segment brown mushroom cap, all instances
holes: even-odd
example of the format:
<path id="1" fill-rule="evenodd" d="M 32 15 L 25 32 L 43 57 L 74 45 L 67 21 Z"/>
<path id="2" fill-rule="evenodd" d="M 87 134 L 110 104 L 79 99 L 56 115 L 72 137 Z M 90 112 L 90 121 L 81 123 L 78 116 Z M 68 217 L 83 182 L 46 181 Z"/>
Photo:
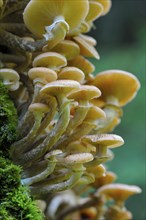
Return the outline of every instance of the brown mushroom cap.
<path id="1" fill-rule="evenodd" d="M 77 100 L 88 100 L 92 99 L 96 97 L 99 97 L 101 94 L 100 90 L 96 87 L 95 86 L 81 85 L 78 91 L 75 92 L 69 95 L 69 98 Z"/>
<path id="2" fill-rule="evenodd" d="M 45 33 L 45 27 L 50 26 L 53 22 L 57 20 L 57 17 L 62 17 L 69 26 L 70 30 L 71 30 L 77 27 L 85 18 L 87 14 L 89 9 L 89 5 L 88 0 L 79 0 L 81 1 L 75 0 L 72 1 L 68 0 L 60 0 L 62 1 L 54 0 L 55 1 L 49 0 L 31 0 L 27 5 L 23 13 L 24 21 L 27 27 L 33 34 L 39 38 L 43 38 L 42 37 Z"/>
<path id="3" fill-rule="evenodd" d="M 72 38 L 78 43 L 78 44 L 80 48 L 80 54 L 84 56 L 91 57 L 95 57 L 93 58 L 99 59 L 100 57 L 98 53 L 94 47 L 90 44 L 86 42 L 83 38 L 79 36 L 76 36 Z"/>
<path id="4" fill-rule="evenodd" d="M 82 138 L 83 143 L 84 141 L 89 143 L 95 146 L 101 145 L 103 146 L 107 146 L 109 148 L 113 148 L 118 147 L 124 144 L 124 141 L 120 136 L 112 134 L 99 134 L 95 135 L 87 135 Z"/>
<path id="5" fill-rule="evenodd" d="M 96 86 L 101 90 L 102 94 L 99 100 L 110 103 L 110 97 L 112 101 L 113 97 L 115 99 L 119 102 L 118 103 L 117 105 L 122 106 L 126 105 L 129 102 L 134 98 L 137 92 L 140 87 L 140 84 L 138 80 L 135 76 L 128 72 L 120 70 L 107 70 L 109 71 L 104 71 L 97 74 L 95 78 L 91 83 L 92 85 Z"/>
<path id="6" fill-rule="evenodd" d="M 44 67 L 33 67 L 35 68 L 31 68 L 28 72 L 28 75 L 31 80 L 33 80 L 34 84 L 37 83 L 45 84 L 53 81 L 57 80 L 57 74 L 54 70 Z"/>
<path id="7" fill-rule="evenodd" d="M 84 73 L 83 72 L 83 71 L 78 68 L 74 67 L 65 67 L 59 72 L 58 77 L 58 79 L 65 79 L 74 80 L 80 82 L 80 83 L 83 82 L 83 81 L 85 77 Z"/>
<path id="8" fill-rule="evenodd" d="M 98 195 L 102 195 L 103 194 L 108 197 L 114 199 L 116 201 L 123 201 L 127 200 L 129 196 L 136 194 L 141 193 L 141 189 L 137 186 L 131 185 L 122 184 L 114 183 L 110 183 L 112 184 L 108 184 L 101 187 L 99 189 L 97 192 Z"/>
<path id="9" fill-rule="evenodd" d="M 19 75 L 15 70 L 11 69 L 3 68 L 5 69 L 0 69 L 0 80 L 2 80 L 4 85 L 9 89 L 7 90 L 13 91 L 18 89 L 19 87 L 19 79 L 20 79 Z"/>
<path id="10" fill-rule="evenodd" d="M 90 121 L 91 120 L 95 121 L 95 123 L 96 125 L 96 122 L 99 118 L 106 118 L 105 112 L 101 109 L 95 106 L 91 106 L 89 109 L 85 119 L 85 120 L 89 121 L 88 120 Z"/>
<path id="11" fill-rule="evenodd" d="M 33 64 L 33 67 L 47 67 L 53 69 L 57 69 L 67 65 L 67 61 L 65 57 L 62 55 L 58 53 L 54 52 L 45 52 L 47 53 L 42 53 L 35 57 L 32 64 Z"/>
<path id="12" fill-rule="evenodd" d="M 47 84 L 43 87 L 42 88 L 40 91 L 40 93 L 41 95 L 46 94 L 50 95 L 55 96 L 62 94 L 66 95 L 73 91 L 74 91 L 79 88 L 80 84 L 77 82 L 73 80 L 58 80 Z"/>

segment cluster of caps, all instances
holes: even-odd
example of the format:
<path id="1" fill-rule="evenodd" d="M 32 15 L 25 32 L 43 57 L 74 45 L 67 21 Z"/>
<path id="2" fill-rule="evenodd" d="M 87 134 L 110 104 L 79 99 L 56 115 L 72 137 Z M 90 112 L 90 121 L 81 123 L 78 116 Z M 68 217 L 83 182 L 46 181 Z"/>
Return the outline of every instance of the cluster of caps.
<path id="1" fill-rule="evenodd" d="M 19 114 L 18 135 L 18 140 L 12 144 L 10 153 L 13 161 L 23 167 L 22 180 L 22 184 L 29 185 L 32 194 L 37 199 L 40 207 L 50 219 L 61 219 L 62 212 L 60 207 L 65 206 L 67 216 L 68 210 L 77 204 L 83 207 L 75 214 L 71 215 L 70 219 L 80 219 L 84 216 L 89 219 L 116 219 L 127 220 L 132 218 L 131 213 L 127 211 L 124 205 L 125 200 L 131 195 L 140 192 L 139 187 L 113 183 L 115 179 L 115 174 L 108 172 L 103 164 L 108 160 L 113 158 L 112 148 L 121 146 L 124 142 L 120 136 L 110 133 L 120 122 L 122 114 L 122 107 L 132 100 L 135 96 L 140 86 L 139 82 L 135 76 L 128 72 L 120 70 L 109 70 L 98 73 L 95 77 L 93 74 L 95 67 L 88 59 L 88 57 L 99 59 L 99 55 L 95 48 L 97 40 L 85 34 L 93 27 L 94 20 L 104 15 L 110 10 L 111 4 L 111 0 L 66 0 L 62 1 L 50 0 L 30 0 L 23 12 L 24 22 L 26 26 L 33 35 L 29 40 L 40 39 L 44 37 L 47 43 L 38 51 L 26 53 L 26 59 L 22 66 L 16 65 L 14 69 L 4 68 L 0 70 L 0 78 L 10 91 L 13 98 Z M 97 204 L 86 207 L 90 199 L 90 191 L 92 191 L 92 198 L 98 198 Z M 110 208 L 105 208 L 109 200 L 114 202 Z M 81 199 L 83 193 L 87 194 L 87 199 Z"/>

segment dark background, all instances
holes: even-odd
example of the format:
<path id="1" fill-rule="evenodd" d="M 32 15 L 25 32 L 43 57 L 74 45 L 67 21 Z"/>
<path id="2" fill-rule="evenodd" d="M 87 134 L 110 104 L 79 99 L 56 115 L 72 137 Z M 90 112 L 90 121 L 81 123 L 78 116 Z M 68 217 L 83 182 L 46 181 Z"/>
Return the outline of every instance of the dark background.
<path id="1" fill-rule="evenodd" d="M 146 164 L 145 165 L 146 157 L 146 153 L 145 149 L 146 141 L 145 142 L 146 122 L 145 105 L 146 100 L 145 93 L 146 57 L 146 30 L 145 26 L 146 14 L 146 2 L 143 0 L 112 0 L 112 7 L 110 12 L 106 16 L 102 17 L 95 21 L 96 29 L 91 31 L 89 34 L 93 36 L 97 41 L 97 49 L 100 55 L 101 59 L 97 61 L 93 59 L 92 61 L 96 67 L 95 74 L 101 71 L 109 69 L 121 69 L 132 73 L 137 76 L 141 84 L 141 88 L 134 100 L 124 107 L 124 114 L 120 125 L 112 132 L 119 135 L 125 140 L 125 144 L 121 147 L 114 150 L 115 158 L 107 164 L 108 169 L 115 172 L 118 176 L 117 182 L 140 186 L 143 191 L 141 194 L 133 196 L 127 200 L 126 206 L 133 214 L 133 220 L 145 220 L 146 218 L 145 212 L 146 206 L 145 202 Z"/>

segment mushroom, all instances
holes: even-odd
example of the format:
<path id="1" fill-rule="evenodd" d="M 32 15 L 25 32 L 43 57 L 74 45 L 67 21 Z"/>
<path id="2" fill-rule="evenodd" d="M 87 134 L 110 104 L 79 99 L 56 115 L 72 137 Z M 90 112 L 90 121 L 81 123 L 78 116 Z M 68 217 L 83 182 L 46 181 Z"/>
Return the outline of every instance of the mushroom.
<path id="1" fill-rule="evenodd" d="M 70 100 L 67 99 L 67 94 L 78 89 L 80 84 L 78 82 L 71 80 L 58 80 L 53 82 L 52 82 L 45 85 L 40 91 L 40 96 L 48 95 L 56 98 L 58 105 L 59 117 L 57 122 L 53 129 L 52 129 L 44 140 L 35 148 L 30 151 L 25 153 L 23 157 L 17 158 L 20 162 L 21 165 L 31 161 L 32 162 L 37 159 L 41 157 L 44 154 L 58 141 L 61 136 L 65 131 L 68 125 L 70 118 Z"/>
<path id="2" fill-rule="evenodd" d="M 116 205 L 111 205 L 105 213 L 105 219 L 108 220 L 108 219 L 113 220 L 117 219 L 120 220 L 132 220 L 132 213 L 128 211 L 125 207 L 122 207 L 122 208 Z"/>
<path id="3" fill-rule="evenodd" d="M 112 1 L 110 0 L 88 0 L 90 1 L 94 1 L 102 5 L 103 7 L 102 15 L 103 15 L 107 14 L 110 10 L 112 5 Z"/>
<path id="4" fill-rule="evenodd" d="M 88 82 L 89 81 L 93 80 L 94 77 L 90 74 L 93 73 L 95 69 L 94 65 L 88 60 L 83 57 L 83 56 L 80 55 L 78 56 L 73 59 L 69 61 L 68 60 L 68 65 L 70 66 L 74 66 L 80 69 L 84 72 L 85 76 L 85 78 Z"/>
<path id="5" fill-rule="evenodd" d="M 71 119 L 67 129 L 67 134 L 68 134 L 72 131 L 78 126 L 82 123 L 85 118 L 90 107 L 89 103 L 89 99 L 90 100 L 96 97 L 99 97 L 101 94 L 99 89 L 93 86 L 83 85 L 81 85 L 78 91 L 74 92 L 71 94 L 69 96 L 70 99 L 73 99 L 78 102 L 78 106 L 76 108 L 74 115 L 75 116 Z"/>
<path id="6" fill-rule="evenodd" d="M 89 23 L 87 22 L 92 22 L 98 18 L 102 15 L 104 10 L 103 6 L 100 2 L 96 1 L 92 0 L 94 1 L 91 1 L 89 0 L 89 10 L 87 15 L 85 19 L 86 22 Z"/>
<path id="7" fill-rule="evenodd" d="M 76 67 L 64 67 L 64 69 L 63 67 L 59 73 L 58 71 L 58 79 L 66 79 L 78 81 L 80 83 L 82 83 L 84 79 L 85 76 L 82 70 Z"/>
<path id="8" fill-rule="evenodd" d="M 107 184 L 99 188 L 96 193 L 97 193 L 98 196 L 104 195 L 106 198 L 113 199 L 116 203 L 117 204 L 120 206 L 122 205 L 123 207 L 124 202 L 131 196 L 135 194 L 141 193 L 141 189 L 137 186 L 124 184 L 114 183 L 110 183 L 112 184 Z"/>
<path id="9" fill-rule="evenodd" d="M 82 142 L 86 142 L 94 146 L 96 146 L 96 155 L 100 158 L 104 157 L 105 155 L 106 157 L 107 149 L 109 148 L 113 148 L 118 147 L 124 144 L 124 141 L 120 136 L 112 134 L 98 134 L 96 135 L 87 135 L 83 137 L 82 138 Z"/>
<path id="10" fill-rule="evenodd" d="M 115 181 L 117 177 L 116 174 L 110 171 L 106 172 L 104 176 L 101 176 L 96 178 L 94 183 L 93 184 L 94 187 L 96 188 L 100 188 L 101 186 L 109 184 Z"/>
<path id="11" fill-rule="evenodd" d="M 58 43 L 55 47 L 53 47 L 52 51 L 61 54 L 66 57 L 67 60 L 70 60 L 74 58 L 78 55 L 79 55 L 80 51 L 80 49 L 78 45 L 79 44 L 77 44 L 74 42 L 70 40 L 62 40 L 62 41 Z M 43 51 L 47 51 L 48 50 L 48 46 L 46 46 L 48 45 L 44 46 Z"/>
<path id="12" fill-rule="evenodd" d="M 78 35 L 81 37 L 79 38 L 81 38 L 89 44 L 93 46 L 96 46 L 97 42 L 96 41 L 93 37 L 83 34 Z"/>
<path id="13" fill-rule="evenodd" d="M 15 159 L 15 155 L 20 155 L 24 152 L 28 151 L 30 149 L 31 143 L 36 137 L 36 133 L 41 123 L 41 121 L 44 116 L 49 110 L 48 105 L 40 103 L 33 103 L 29 106 L 28 111 L 31 113 L 29 114 L 33 114 L 34 118 L 34 124 L 32 128 L 30 130 L 26 136 L 18 141 L 16 141 L 13 145 L 12 143 L 11 150 L 11 157 Z"/>
<path id="14" fill-rule="evenodd" d="M 91 131 L 95 126 L 99 118 L 101 118 L 105 117 L 105 113 L 99 108 L 94 106 L 90 106 L 90 107 L 86 115 L 86 116 L 81 125 L 78 126 L 70 136 L 68 136 L 68 135 L 61 138 L 54 146 L 55 150 L 57 148 L 68 147 L 68 145 L 72 142 L 79 140 L 82 136 L 87 134 L 91 132 Z"/>
<path id="15" fill-rule="evenodd" d="M 34 68 L 35 67 L 45 67 L 55 70 L 61 69 L 59 68 L 66 66 L 67 64 L 66 58 L 62 55 L 58 53 L 54 52 L 44 52 L 46 53 L 42 53 L 35 57 L 32 64 Z"/>
<path id="16" fill-rule="evenodd" d="M 85 18 L 88 12 L 89 8 L 89 4 L 88 0 L 81 0 L 79 3 L 77 0 L 73 1 L 66 0 L 60 1 L 50 1 L 52 0 L 43 1 L 31 0 L 27 5 L 25 9 L 23 14 L 24 22 L 29 30 L 33 33 L 36 37 L 41 38 L 44 36 L 49 42 L 51 48 L 57 44 L 59 42 L 65 38 L 67 32 L 72 30 L 76 28 Z"/>
<path id="17" fill-rule="evenodd" d="M 0 80 L 2 80 L 4 85 L 9 89 L 7 90 L 13 91 L 18 89 L 19 87 L 19 79 L 20 79 L 19 75 L 15 70 L 11 69 L 3 68 L 5 69 L 0 69 Z"/>
<path id="18" fill-rule="evenodd" d="M 100 59 L 99 55 L 95 48 L 90 44 L 86 42 L 83 38 L 79 36 L 76 36 L 72 38 L 78 43 L 78 44 L 80 48 L 80 54 L 87 57 L 93 57 L 97 59 Z"/>
<path id="19" fill-rule="evenodd" d="M 109 71 L 104 71 L 97 74 L 95 78 L 91 83 L 91 85 L 97 86 L 101 91 L 102 95 L 98 99 L 103 109 L 106 113 L 107 117 L 107 120 L 101 122 L 99 126 L 99 128 L 97 128 L 97 132 L 108 132 L 112 130 L 120 121 L 120 117 L 122 116 L 122 112 L 121 107 L 122 107 L 132 100 L 135 96 L 137 92 L 140 87 L 140 84 L 138 80 L 135 76 L 128 72 L 120 70 L 107 70 Z"/>
<path id="20" fill-rule="evenodd" d="M 135 76 L 128 72 L 120 70 L 106 70 L 108 71 L 104 71 L 97 74 L 95 78 L 91 83 L 92 85 L 96 86 L 101 90 L 102 94 L 99 99 L 100 100 L 104 101 L 105 104 L 111 104 L 116 105 L 121 107 L 125 105 L 132 100 L 135 96 L 140 87 L 140 84 L 138 80 Z"/>

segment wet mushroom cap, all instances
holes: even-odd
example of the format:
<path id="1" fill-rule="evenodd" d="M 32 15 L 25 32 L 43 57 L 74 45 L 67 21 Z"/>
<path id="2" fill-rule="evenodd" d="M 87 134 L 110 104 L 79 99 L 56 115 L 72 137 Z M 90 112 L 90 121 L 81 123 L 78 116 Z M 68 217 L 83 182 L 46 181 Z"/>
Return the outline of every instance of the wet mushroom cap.
<path id="1" fill-rule="evenodd" d="M 114 183 L 110 183 L 112 184 L 108 184 L 101 187 L 99 189 L 97 192 L 98 196 L 99 195 L 103 194 L 110 198 L 114 199 L 116 201 L 125 201 L 130 196 L 136 194 L 141 193 L 141 189 L 137 186 L 122 184 Z"/>
<path id="2" fill-rule="evenodd" d="M 87 135 L 82 138 L 83 143 L 84 141 L 89 143 L 93 145 L 100 145 L 107 146 L 109 148 L 113 148 L 118 147 L 124 144 L 124 140 L 118 135 L 110 134 L 99 134 L 95 135 Z"/>
<path id="3" fill-rule="evenodd" d="M 45 52 L 47 53 L 43 53 L 35 57 L 32 64 L 33 64 L 33 67 L 40 67 L 44 66 L 42 67 L 55 68 L 60 68 L 67 65 L 67 61 L 65 57 L 62 55 L 58 53 L 54 52 Z"/>
<path id="4" fill-rule="evenodd" d="M 50 95 L 55 96 L 62 94 L 66 95 L 67 94 L 73 91 L 74 91 L 79 88 L 80 84 L 77 82 L 73 80 L 58 80 L 47 84 L 43 87 L 42 88 L 40 91 L 40 93 L 41 95 L 46 94 Z"/>
<path id="5" fill-rule="evenodd" d="M 53 81 L 57 80 L 57 74 L 54 70 L 44 67 L 33 67 L 35 68 L 31 68 L 28 72 L 28 75 L 30 79 L 34 81 L 34 83 L 39 82 L 41 82 L 45 84 Z"/>
<path id="6" fill-rule="evenodd" d="M 59 16 L 63 17 L 66 22 L 68 23 L 70 30 L 71 30 L 77 27 L 85 18 L 87 14 L 89 9 L 89 5 L 88 0 L 72 0 L 74 1 L 66 0 L 60 0 L 62 1 L 54 0 L 55 1 L 49 0 L 31 0 L 27 5 L 25 9 L 23 14 L 24 22 L 29 30 L 36 36 L 41 39 L 44 33 L 45 35 L 45 27 L 51 25 L 55 20 L 58 16 Z"/>
<path id="7" fill-rule="evenodd" d="M 20 79 L 19 75 L 15 70 L 11 69 L 3 68 L 5 69 L 0 69 L 0 80 L 2 80 L 4 84 L 9 89 L 7 90 L 13 91 L 19 88 L 19 79 Z"/>
<path id="8" fill-rule="evenodd" d="M 65 67 L 59 72 L 58 77 L 58 79 L 67 79 L 74 80 L 79 82 L 83 82 L 84 78 L 85 78 L 85 76 L 83 72 L 83 71 L 78 68 L 74 67 Z"/>
<path id="9" fill-rule="evenodd" d="M 78 91 L 74 92 L 75 93 L 70 94 L 69 98 L 77 100 L 88 100 L 92 99 L 96 97 L 99 97 L 101 94 L 100 90 L 96 87 L 95 86 L 81 85 Z"/>
<path id="10" fill-rule="evenodd" d="M 100 72 L 100 73 L 96 75 L 95 79 L 90 83 L 95 86 L 96 86 L 101 90 L 102 94 L 99 100 L 106 102 L 110 97 L 115 97 L 118 102 L 119 106 L 123 106 L 125 105 L 133 99 L 137 93 L 138 89 L 140 88 L 140 84 L 138 80 L 135 76 L 128 72 L 120 70 L 108 70 L 106 71 Z"/>

